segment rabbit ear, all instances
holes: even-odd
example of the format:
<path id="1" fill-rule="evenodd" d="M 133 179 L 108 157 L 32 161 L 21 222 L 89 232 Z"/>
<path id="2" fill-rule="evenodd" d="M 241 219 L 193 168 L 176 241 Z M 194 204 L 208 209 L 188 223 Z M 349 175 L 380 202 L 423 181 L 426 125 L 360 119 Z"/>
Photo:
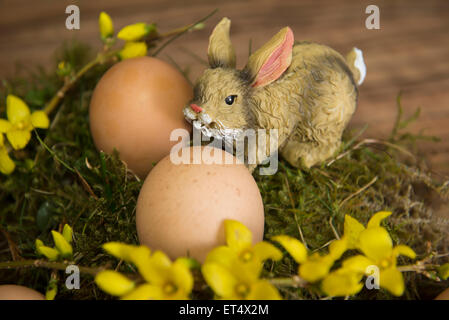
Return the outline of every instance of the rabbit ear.
<path id="1" fill-rule="evenodd" d="M 249 75 L 252 82 L 251 85 L 254 87 L 264 86 L 278 79 L 289 66 L 292 58 L 292 50 L 294 39 L 293 31 L 288 27 L 286 27 L 281 30 L 269 41 L 258 50 L 251 55 L 245 68 L 245 70 Z"/>
<path id="2" fill-rule="evenodd" d="M 222 67 L 226 67 L 235 68 L 236 63 L 236 59 L 234 49 L 231 42 L 229 34 L 230 30 L 231 21 L 225 17 L 220 21 L 214 29 L 209 39 L 208 56 L 209 64 L 211 68 Z"/>

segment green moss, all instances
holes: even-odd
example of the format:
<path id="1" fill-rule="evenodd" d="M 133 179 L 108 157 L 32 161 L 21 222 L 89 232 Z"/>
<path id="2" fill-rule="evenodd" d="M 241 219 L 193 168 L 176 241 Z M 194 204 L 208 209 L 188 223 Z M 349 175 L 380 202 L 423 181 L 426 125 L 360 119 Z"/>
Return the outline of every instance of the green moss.
<path id="1" fill-rule="evenodd" d="M 104 243 L 111 240 L 137 244 L 135 225 L 135 204 L 142 182 L 128 171 L 117 155 L 104 155 L 95 149 L 88 127 L 88 106 L 94 86 L 109 66 L 104 65 L 89 72 L 75 88 L 71 90 L 54 116 L 51 130 L 34 132 L 43 139 L 42 144 L 35 137 L 26 149 L 13 153 L 18 167 L 11 176 L 0 175 L 0 227 L 9 234 L 23 258 L 35 259 L 34 242 L 37 236 L 46 243 L 52 243 L 49 231 L 69 222 L 74 231 L 75 263 L 86 266 L 116 265 L 117 261 L 104 253 L 100 247 Z M 448 221 L 434 218 L 432 214 L 433 199 L 444 199 L 448 193 L 448 183 L 444 186 L 422 171 L 401 151 L 389 144 L 367 144 L 353 150 L 358 136 L 347 132 L 341 152 L 350 151 L 345 156 L 331 164 L 307 170 L 295 169 L 281 160 L 277 174 L 270 176 L 255 176 L 263 198 L 266 214 L 266 238 L 279 234 L 287 234 L 301 239 L 301 233 L 310 250 L 320 249 L 335 237 L 333 229 L 341 235 L 344 215 L 348 214 L 366 223 L 372 214 L 380 210 L 391 210 L 394 214 L 385 222 L 396 243 L 408 244 L 423 256 L 430 250 L 448 252 Z M 39 70 L 23 70 L 25 75 L 4 81 L 0 93 L 0 101 L 5 101 L 6 94 L 13 93 L 24 98 L 32 108 L 42 108 L 63 83 L 55 74 Z M 43 269 L 20 269 L 16 270 L 0 270 L 0 283 L 18 283 L 44 291 L 50 279 L 51 271 Z M 403 298 L 431 298 L 448 285 L 448 281 L 437 283 L 422 276 L 406 273 L 407 291 Z M 81 276 L 81 290 L 69 291 L 60 286 L 59 298 L 91 299 L 109 297 L 97 289 L 90 276 Z M 93 57 L 86 47 L 76 43 L 67 45 L 58 55 L 57 61 L 67 61 L 77 69 Z M 297 273 L 297 265 L 287 255 L 281 262 L 266 264 L 266 276 L 286 277 Z M 396 129 L 389 142 L 410 149 L 410 144 L 422 137 L 402 133 L 405 122 L 398 117 Z M 281 289 L 286 299 L 318 298 L 316 288 L 309 289 Z M 12 260 L 6 237 L 0 233 L 0 261 Z M 357 298 L 379 299 L 392 297 L 381 290 L 364 290 Z M 194 294 L 199 298 L 211 297 L 210 291 L 204 288 Z M 25 163 L 25 159 L 36 159 L 35 167 L 30 170 Z M 131 266 L 122 264 L 121 271 L 133 271 Z M 0 112 L 0 116 L 4 116 L 4 107 Z M 435 262 L 448 261 L 443 258 Z"/>

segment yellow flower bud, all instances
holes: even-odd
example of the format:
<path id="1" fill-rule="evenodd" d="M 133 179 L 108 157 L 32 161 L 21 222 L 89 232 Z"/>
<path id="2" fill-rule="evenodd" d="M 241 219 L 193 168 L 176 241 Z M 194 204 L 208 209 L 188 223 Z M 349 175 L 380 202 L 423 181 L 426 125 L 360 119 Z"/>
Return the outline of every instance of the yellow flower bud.
<path id="1" fill-rule="evenodd" d="M 25 159 L 24 163 L 26 168 L 29 170 L 31 170 L 35 167 L 35 163 L 33 159 Z"/>
<path id="2" fill-rule="evenodd" d="M 57 286 L 55 285 L 51 285 L 49 289 L 46 292 L 45 296 L 46 300 L 54 300 L 55 297 L 57 293 Z"/>
<path id="3" fill-rule="evenodd" d="M 58 66 L 58 70 L 62 71 L 63 70 L 66 68 L 66 65 L 64 61 L 60 61 L 62 62 L 59 62 L 57 68 Z"/>
<path id="4" fill-rule="evenodd" d="M 112 36 L 113 36 L 114 32 L 114 28 L 113 23 L 111 18 L 107 13 L 103 12 L 101 12 L 99 16 L 99 27 L 101 36 L 103 40 Z"/>
<path id="5" fill-rule="evenodd" d="M 71 64 L 64 61 L 62 61 L 58 63 L 56 73 L 60 76 L 62 77 L 67 76 L 71 73 L 72 69 L 72 68 Z"/>
<path id="6" fill-rule="evenodd" d="M 36 239 L 35 244 L 36 248 L 38 248 L 42 246 L 44 246 L 44 244 L 40 239 Z"/>
<path id="7" fill-rule="evenodd" d="M 52 235 L 57 249 L 61 254 L 64 257 L 69 257 L 72 255 L 73 251 L 72 246 L 67 241 L 62 234 L 53 230 L 52 231 Z"/>
<path id="8" fill-rule="evenodd" d="M 136 24 L 128 25 L 121 29 L 117 35 L 117 38 L 127 41 L 137 41 L 141 39 L 151 32 L 155 30 L 156 28 L 155 24 L 151 24 L 149 25 L 145 23 L 134 23 Z"/>
<path id="9" fill-rule="evenodd" d="M 65 224 L 63 228 L 63 236 L 68 243 L 71 243 L 72 241 L 73 232 L 71 227 L 67 224 Z"/>
<path id="10" fill-rule="evenodd" d="M 205 23 L 197 23 L 197 24 L 193 26 L 191 30 L 200 30 L 204 28 L 205 27 Z"/>
<path id="11" fill-rule="evenodd" d="M 447 280 L 449 277 L 449 263 L 446 263 L 438 268 L 438 273 L 440 278 L 444 280 Z"/>
<path id="12" fill-rule="evenodd" d="M 200 263 L 196 260 L 192 258 L 184 257 L 178 257 L 176 261 L 180 264 L 184 265 L 187 269 L 198 269 L 201 267 Z"/>
<path id="13" fill-rule="evenodd" d="M 147 46 L 145 42 L 127 42 L 124 47 L 119 53 L 120 58 L 123 60 L 138 57 L 145 56 L 147 53 Z"/>
<path id="14" fill-rule="evenodd" d="M 43 244 L 41 240 L 37 239 L 36 242 L 36 249 L 38 253 L 46 257 L 51 261 L 57 260 L 58 256 L 59 258 L 59 253 L 56 249 L 48 247 L 44 245 Z"/>

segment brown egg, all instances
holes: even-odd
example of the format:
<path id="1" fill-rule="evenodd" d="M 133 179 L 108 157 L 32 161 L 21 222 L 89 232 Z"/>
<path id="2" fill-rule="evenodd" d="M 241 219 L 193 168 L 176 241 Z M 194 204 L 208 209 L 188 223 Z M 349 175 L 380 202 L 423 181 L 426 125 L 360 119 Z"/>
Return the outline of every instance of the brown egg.
<path id="1" fill-rule="evenodd" d="M 155 166 L 147 177 L 138 197 L 136 222 L 138 235 L 140 242 L 153 249 L 162 250 L 172 258 L 189 255 L 202 262 L 210 250 L 217 246 L 225 244 L 224 227 L 224 219 L 238 220 L 249 228 L 253 235 L 253 243 L 263 240 L 264 226 L 264 211 L 262 199 L 256 182 L 244 165 L 235 163 L 236 159 L 231 155 L 219 149 L 196 146 L 186 150 L 206 153 L 217 152 L 219 157 L 223 158 L 225 154 L 233 160 L 235 164 L 206 164 L 204 160 L 199 164 L 174 164 L 168 155 Z M 190 160 L 194 153 L 190 152 Z"/>
<path id="2" fill-rule="evenodd" d="M 45 297 L 40 293 L 32 289 L 23 286 L 15 285 L 0 285 L 0 300 L 45 300 Z"/>
<path id="3" fill-rule="evenodd" d="M 436 300 L 449 300 L 449 288 L 447 289 L 438 295 L 435 299 Z"/>
<path id="4" fill-rule="evenodd" d="M 89 117 L 92 136 L 97 149 L 110 153 L 115 149 L 119 151 L 121 159 L 127 163 L 128 167 L 143 179 L 152 167 L 153 163 L 158 161 L 168 154 L 172 145 L 177 142 L 170 142 L 170 134 L 174 128 L 183 128 L 191 131 L 191 126 L 185 121 L 182 110 L 185 104 L 191 99 L 193 94 L 191 86 L 181 73 L 165 62 L 155 58 L 147 57 L 140 57 L 119 62 L 107 71 L 96 86 L 90 105 Z"/>

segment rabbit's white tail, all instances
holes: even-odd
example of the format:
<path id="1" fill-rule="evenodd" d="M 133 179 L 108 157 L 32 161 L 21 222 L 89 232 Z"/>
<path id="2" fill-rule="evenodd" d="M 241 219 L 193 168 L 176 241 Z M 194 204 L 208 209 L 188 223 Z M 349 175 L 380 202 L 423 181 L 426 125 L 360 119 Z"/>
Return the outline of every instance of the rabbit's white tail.
<path id="1" fill-rule="evenodd" d="M 349 67 L 353 74 L 354 79 L 357 84 L 357 85 L 361 85 L 363 82 L 365 78 L 366 74 L 366 66 L 363 58 L 363 54 L 361 50 L 355 47 L 347 54 L 346 59 L 346 61 Z"/>

